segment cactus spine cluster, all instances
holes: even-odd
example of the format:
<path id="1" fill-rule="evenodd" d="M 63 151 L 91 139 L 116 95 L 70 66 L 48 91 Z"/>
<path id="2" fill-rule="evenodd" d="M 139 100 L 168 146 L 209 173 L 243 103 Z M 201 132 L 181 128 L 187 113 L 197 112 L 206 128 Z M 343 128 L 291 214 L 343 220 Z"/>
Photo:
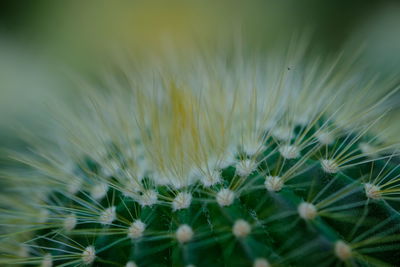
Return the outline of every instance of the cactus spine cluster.
<path id="1" fill-rule="evenodd" d="M 55 129 L 47 139 L 31 137 L 32 152 L 14 156 L 25 167 L 4 173 L 3 177 L 11 186 L 2 194 L 0 264 L 30 266 L 218 266 L 395 266 L 400 263 L 400 224 L 399 207 L 400 177 L 398 144 L 389 142 L 382 137 L 392 129 L 381 124 L 389 108 L 387 101 L 397 90 L 395 79 L 370 76 L 352 57 L 324 60 L 310 55 L 303 42 L 297 42 L 279 55 L 261 56 L 197 56 L 187 62 L 169 61 L 142 67 L 140 71 L 129 69 L 127 64 L 114 74 L 107 74 L 96 88 L 86 88 L 76 107 L 62 108 L 62 103 L 57 103 Z M 376 134 L 377 127 L 383 135 Z"/>

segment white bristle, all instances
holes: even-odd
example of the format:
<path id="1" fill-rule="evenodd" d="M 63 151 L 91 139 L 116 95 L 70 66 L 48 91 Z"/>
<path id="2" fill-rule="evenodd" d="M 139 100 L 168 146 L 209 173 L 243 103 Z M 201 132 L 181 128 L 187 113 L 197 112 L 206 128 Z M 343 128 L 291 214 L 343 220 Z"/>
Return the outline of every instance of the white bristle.
<path id="1" fill-rule="evenodd" d="M 91 197 L 95 200 L 99 200 L 103 199 L 106 195 L 109 189 L 109 187 L 108 185 L 104 183 L 100 183 L 100 184 L 95 185 L 91 188 L 90 193 Z"/>
<path id="2" fill-rule="evenodd" d="M 273 128 L 272 132 L 272 136 L 279 140 L 284 141 L 289 141 L 293 136 L 293 132 L 292 128 L 287 126 L 288 127 L 281 126 L 279 127 L 277 127 Z"/>
<path id="3" fill-rule="evenodd" d="M 278 176 L 266 176 L 266 178 L 264 184 L 267 190 L 273 192 L 277 192 L 281 190 L 284 184 L 284 182 L 282 178 Z"/>
<path id="4" fill-rule="evenodd" d="M 135 220 L 131 225 L 128 230 L 128 236 L 132 239 L 136 239 L 142 237 L 146 227 L 146 224 L 144 223 L 140 220 Z"/>
<path id="5" fill-rule="evenodd" d="M 217 202 L 221 207 L 226 206 L 228 206 L 232 204 L 234 200 L 235 195 L 233 191 L 230 190 L 225 188 L 226 189 L 221 189 L 217 194 L 216 198 Z"/>
<path id="6" fill-rule="evenodd" d="M 368 198 L 375 199 L 379 199 L 381 198 L 381 194 L 380 190 L 381 190 L 379 186 L 369 183 L 365 183 L 364 186 L 365 193 Z"/>
<path id="7" fill-rule="evenodd" d="M 178 193 L 172 203 L 172 206 L 174 211 L 182 209 L 185 209 L 189 207 L 191 203 L 192 199 L 192 195 L 190 193 L 186 192 L 181 192 L 179 193 Z"/>
<path id="8" fill-rule="evenodd" d="M 180 243 L 185 243 L 191 241 L 193 237 L 194 233 L 192 229 L 189 225 L 185 224 L 179 226 L 175 234 L 175 235 L 177 239 Z"/>
<path id="9" fill-rule="evenodd" d="M 266 147 L 265 147 L 263 143 L 255 141 L 251 142 L 248 142 L 242 145 L 242 148 L 245 153 L 250 156 L 252 156 L 260 153 L 264 151 Z"/>
<path id="10" fill-rule="evenodd" d="M 53 265 L 53 261 L 52 256 L 51 254 L 48 254 L 44 255 L 44 256 L 40 266 L 43 267 L 52 267 Z"/>
<path id="11" fill-rule="evenodd" d="M 85 248 L 85 249 L 82 253 L 82 260 L 84 264 L 89 265 L 93 263 L 96 257 L 96 252 L 94 247 L 93 246 L 89 246 Z"/>
<path id="12" fill-rule="evenodd" d="M 303 127 L 307 126 L 310 122 L 311 120 L 310 116 L 303 114 L 302 115 L 298 115 L 294 117 L 294 122 L 298 125 Z"/>
<path id="13" fill-rule="evenodd" d="M 318 133 L 317 132 L 316 137 L 319 142 L 320 143 L 324 145 L 330 145 L 334 143 L 335 139 L 334 135 L 332 133 L 328 132 L 327 132 L 322 131 Z"/>
<path id="14" fill-rule="evenodd" d="M 350 246 L 341 240 L 339 240 L 335 242 L 334 249 L 335 254 L 340 260 L 345 261 L 351 258 L 352 256 L 352 250 Z"/>
<path id="15" fill-rule="evenodd" d="M 101 212 L 99 219 L 99 222 L 104 225 L 108 225 L 112 223 L 116 218 L 116 208 L 117 207 L 113 206 L 111 207 L 110 207 Z"/>
<path id="16" fill-rule="evenodd" d="M 338 172 L 339 171 L 339 167 L 337 163 L 333 160 L 331 159 L 323 159 L 319 162 L 321 162 L 321 165 L 324 171 L 327 173 L 333 174 Z"/>
<path id="17" fill-rule="evenodd" d="M 279 148 L 279 151 L 282 157 L 288 159 L 294 159 L 299 157 L 300 155 L 300 151 L 298 147 L 293 145 L 284 145 Z"/>
<path id="18" fill-rule="evenodd" d="M 230 166 L 234 165 L 236 163 L 235 150 L 234 148 L 230 148 L 223 154 L 221 159 L 219 159 L 217 167 L 220 169 L 224 169 L 229 167 Z"/>
<path id="19" fill-rule="evenodd" d="M 63 222 L 63 227 L 66 231 L 70 231 L 74 229 L 76 226 L 77 222 L 77 218 L 75 214 L 71 214 L 66 217 L 65 218 Z"/>
<path id="20" fill-rule="evenodd" d="M 298 212 L 300 217 L 305 220 L 310 220 L 314 219 L 317 215 L 317 210 L 315 206 L 311 203 L 306 202 L 302 202 L 298 207 Z"/>
<path id="21" fill-rule="evenodd" d="M 137 267 L 137 264 L 135 262 L 131 261 L 130 261 L 126 263 L 125 267 Z"/>
<path id="22" fill-rule="evenodd" d="M 263 258 L 257 258 L 254 260 L 253 267 L 270 267 L 271 265 L 268 261 L 267 259 Z"/>
<path id="23" fill-rule="evenodd" d="M 145 206 L 151 206 L 157 203 L 157 199 L 158 199 L 157 195 L 158 195 L 156 191 L 152 190 L 147 190 L 142 193 L 143 194 L 139 197 L 138 201 L 140 205 L 144 207 Z"/>
<path id="24" fill-rule="evenodd" d="M 69 193 L 74 195 L 75 194 L 82 190 L 82 181 L 80 179 L 76 178 L 77 179 L 72 179 L 70 183 L 68 184 L 67 189 L 67 190 Z"/>
<path id="25" fill-rule="evenodd" d="M 221 182 L 221 172 L 217 170 L 213 170 L 208 173 L 205 174 L 200 180 L 202 184 L 206 187 L 210 187 Z"/>
<path id="26" fill-rule="evenodd" d="M 247 177 L 249 175 L 257 168 L 257 164 L 254 160 L 248 159 L 243 159 L 245 160 L 240 160 L 236 165 L 236 171 L 239 176 Z"/>
<path id="27" fill-rule="evenodd" d="M 232 230 L 233 235 L 238 238 L 243 238 L 247 237 L 250 233 L 251 232 L 251 228 L 250 224 L 246 221 L 242 219 L 238 219 L 234 224 Z"/>

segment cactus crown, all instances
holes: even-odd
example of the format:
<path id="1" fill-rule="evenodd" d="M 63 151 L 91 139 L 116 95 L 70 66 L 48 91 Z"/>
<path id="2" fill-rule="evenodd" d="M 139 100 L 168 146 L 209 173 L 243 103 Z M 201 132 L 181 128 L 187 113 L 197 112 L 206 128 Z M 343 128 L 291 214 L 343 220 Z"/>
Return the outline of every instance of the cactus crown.
<path id="1" fill-rule="evenodd" d="M 58 103 L 62 131 L 52 135 L 52 140 L 32 142 L 34 152 L 16 156 L 19 161 L 31 167 L 3 174 L 4 179 L 14 181 L 9 194 L 3 194 L 1 221 L 3 227 L 0 264 L 55 266 L 212 266 L 334 266 L 384 266 L 398 263 L 400 242 L 399 213 L 400 172 L 397 153 L 398 145 L 389 143 L 371 130 L 379 124 L 388 107 L 385 101 L 397 90 L 393 79 L 370 78 L 361 70 L 355 70 L 355 58 L 323 62 L 317 57 L 305 56 L 304 44 L 297 43 L 285 51 L 284 56 L 257 57 L 211 58 L 205 56 L 181 65 L 170 62 L 136 72 L 125 68 L 123 73 L 107 76 L 101 89 L 87 89 L 77 109 L 62 109 Z M 381 132 L 390 131 L 379 125 Z"/>

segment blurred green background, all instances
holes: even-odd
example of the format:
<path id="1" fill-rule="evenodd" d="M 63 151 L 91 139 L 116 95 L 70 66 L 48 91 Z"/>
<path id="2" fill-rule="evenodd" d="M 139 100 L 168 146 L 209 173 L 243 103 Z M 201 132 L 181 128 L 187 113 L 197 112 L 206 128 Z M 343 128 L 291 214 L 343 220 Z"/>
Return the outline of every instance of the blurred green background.
<path id="1" fill-rule="evenodd" d="M 269 43 L 283 34 L 311 29 L 314 33 L 313 44 L 329 52 L 339 50 L 342 45 L 350 40 L 357 42 L 364 39 L 368 45 L 366 54 L 370 63 L 380 70 L 391 69 L 400 67 L 400 1 L 372 0 L 347 0 L 325 1 L 320 0 L 240 1 L 116 1 L 7 0 L 1 0 L 0 5 L 0 147 L 5 148 L 18 146 L 24 148 L 18 137 L 20 125 L 33 132 L 46 132 L 48 115 L 45 111 L 46 103 L 58 100 L 71 101 L 74 97 L 68 94 L 72 85 L 69 73 L 85 76 L 95 72 L 108 62 L 110 48 L 130 51 L 138 55 L 144 50 L 157 52 L 170 40 L 175 46 L 186 48 L 198 43 L 207 44 L 230 38 L 239 33 L 248 47 L 268 47 Z M 3 164 L 8 162 L 3 159 Z"/>

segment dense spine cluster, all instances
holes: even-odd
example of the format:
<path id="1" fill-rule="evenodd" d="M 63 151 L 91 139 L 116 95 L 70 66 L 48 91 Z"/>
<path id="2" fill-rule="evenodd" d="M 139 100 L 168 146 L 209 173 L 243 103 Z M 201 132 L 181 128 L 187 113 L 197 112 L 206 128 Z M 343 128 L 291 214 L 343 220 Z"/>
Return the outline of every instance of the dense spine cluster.
<path id="1" fill-rule="evenodd" d="M 394 266 L 400 262 L 400 221 L 399 208 L 400 176 L 398 145 L 376 135 L 371 129 L 379 125 L 388 109 L 386 100 L 397 91 L 396 80 L 367 79 L 362 72 L 348 71 L 356 65 L 351 59 L 322 62 L 317 58 L 309 60 L 302 42 L 286 50 L 283 57 L 272 56 L 265 59 L 247 60 L 243 57 L 228 60 L 222 56 L 217 59 L 195 59 L 192 64 L 161 64 L 138 74 L 124 68 L 124 73 L 105 77 L 105 90 L 90 89 L 78 109 L 61 109 L 62 133 L 45 144 L 41 141 L 32 144 L 34 153 L 15 156 L 21 163 L 31 167 L 3 174 L 4 178 L 18 184 L 2 198 L 0 264 L 55 266 L 250 266 L 259 267 L 282 266 Z M 379 85 L 380 93 L 374 91 Z"/>

